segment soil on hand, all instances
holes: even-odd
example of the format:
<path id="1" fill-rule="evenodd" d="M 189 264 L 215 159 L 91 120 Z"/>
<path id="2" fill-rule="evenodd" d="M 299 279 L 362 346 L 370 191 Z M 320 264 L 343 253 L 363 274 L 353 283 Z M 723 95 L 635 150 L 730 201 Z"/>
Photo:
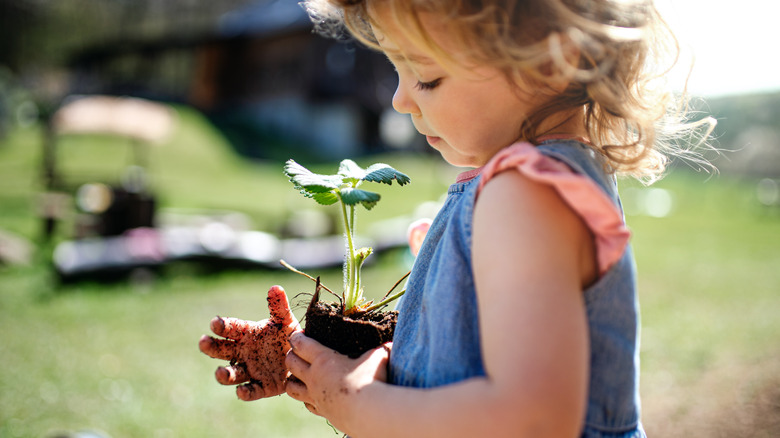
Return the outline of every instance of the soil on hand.
<path id="1" fill-rule="evenodd" d="M 315 301 L 311 303 L 306 313 L 304 333 L 326 346 L 352 358 L 356 358 L 368 351 L 392 340 L 398 313 L 397 311 L 380 312 L 376 311 L 345 316 L 340 313 L 340 304 Z"/>

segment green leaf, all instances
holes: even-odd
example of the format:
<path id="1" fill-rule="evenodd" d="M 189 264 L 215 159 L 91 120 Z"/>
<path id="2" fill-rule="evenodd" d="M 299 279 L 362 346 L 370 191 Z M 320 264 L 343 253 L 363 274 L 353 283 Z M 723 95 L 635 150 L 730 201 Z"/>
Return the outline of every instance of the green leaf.
<path id="1" fill-rule="evenodd" d="M 343 188 L 341 191 L 341 198 L 343 203 L 347 205 L 355 205 L 359 203 L 363 205 L 368 210 L 372 209 L 380 199 L 380 195 L 374 192 L 366 191 L 361 189 L 347 188 Z"/>
<path id="2" fill-rule="evenodd" d="M 339 199 L 338 195 L 332 192 L 327 192 L 323 193 L 318 193 L 310 195 L 318 204 L 325 205 L 331 205 L 336 203 Z"/>
<path id="3" fill-rule="evenodd" d="M 314 193 L 325 193 L 337 189 L 341 180 L 333 176 L 316 174 L 299 164 L 293 160 L 288 160 L 284 167 L 284 173 L 288 176 L 295 187 L 303 192 Z"/>
<path id="4" fill-rule="evenodd" d="M 310 193 L 326 193 L 338 189 L 338 184 L 333 181 L 333 177 L 324 175 L 314 174 L 307 175 L 298 175 L 290 179 L 295 186 Z"/>
<path id="5" fill-rule="evenodd" d="M 397 181 L 399 185 L 404 185 L 410 182 L 410 178 L 405 174 L 384 163 L 378 163 L 370 166 L 366 169 L 366 173 L 362 180 L 373 182 L 378 182 L 391 185 L 393 180 Z"/>
<path id="6" fill-rule="evenodd" d="M 346 179 L 350 179 L 356 182 L 362 180 L 367 172 L 353 161 L 349 159 L 344 159 L 346 160 L 341 161 L 339 168 L 338 175 L 340 175 Z"/>
<path id="7" fill-rule="evenodd" d="M 310 175 L 314 173 L 311 171 L 291 159 L 286 162 L 283 170 L 286 176 L 291 179 L 298 175 Z"/>
<path id="8" fill-rule="evenodd" d="M 373 250 L 373 248 L 369 247 L 364 247 L 357 250 L 356 251 L 355 258 L 355 262 L 359 268 L 360 267 L 361 267 L 366 259 L 368 258 L 368 256 L 372 254 Z"/>
<path id="9" fill-rule="evenodd" d="M 363 247 L 357 250 L 356 251 L 356 257 L 357 257 L 362 260 L 366 259 L 373 251 L 373 247 Z"/>

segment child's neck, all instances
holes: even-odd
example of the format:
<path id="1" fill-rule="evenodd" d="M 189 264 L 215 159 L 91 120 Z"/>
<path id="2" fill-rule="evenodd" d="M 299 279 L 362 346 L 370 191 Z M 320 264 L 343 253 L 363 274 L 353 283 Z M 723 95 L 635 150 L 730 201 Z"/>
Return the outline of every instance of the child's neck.
<path id="1" fill-rule="evenodd" d="M 553 114 L 547 118 L 541 123 L 537 132 L 541 134 L 537 136 L 537 141 L 544 141 L 541 139 L 576 139 L 587 142 L 588 136 L 588 131 L 585 122 L 585 107 L 575 109 L 570 111 Z"/>

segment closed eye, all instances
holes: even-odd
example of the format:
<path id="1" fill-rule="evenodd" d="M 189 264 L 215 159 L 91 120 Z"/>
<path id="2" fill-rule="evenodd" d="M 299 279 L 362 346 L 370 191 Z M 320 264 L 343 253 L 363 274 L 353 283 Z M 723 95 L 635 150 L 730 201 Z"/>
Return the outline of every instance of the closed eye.
<path id="1" fill-rule="evenodd" d="M 427 91 L 431 90 L 435 88 L 440 84 L 442 79 L 440 78 L 439 78 L 429 82 L 424 82 L 418 81 L 416 85 L 416 89 L 423 91 Z"/>

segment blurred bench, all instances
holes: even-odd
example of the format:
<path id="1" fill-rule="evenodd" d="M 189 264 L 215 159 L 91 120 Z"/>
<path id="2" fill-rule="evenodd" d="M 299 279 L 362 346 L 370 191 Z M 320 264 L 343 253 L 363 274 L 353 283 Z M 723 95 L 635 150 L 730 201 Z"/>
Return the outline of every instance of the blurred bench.
<path id="1" fill-rule="evenodd" d="M 95 95 L 91 96 L 71 96 L 52 114 L 47 125 L 47 133 L 43 146 L 43 170 L 42 174 L 44 190 L 39 203 L 39 214 L 44 224 L 44 238 L 49 240 L 55 232 L 57 222 L 67 216 L 73 204 L 78 205 L 83 213 L 93 215 L 92 219 L 113 209 L 119 211 L 113 221 L 122 229 L 114 230 L 115 226 L 104 227 L 98 234 L 116 234 L 127 228 L 151 225 L 153 205 L 152 197 L 147 193 L 145 170 L 148 164 L 148 146 L 165 142 L 172 132 L 175 124 L 175 112 L 166 105 L 138 98 Z M 70 149 L 89 143 L 79 140 L 78 136 L 95 136 L 105 135 L 111 139 L 101 143 L 117 148 L 118 168 L 113 169 L 120 175 L 108 175 L 111 164 L 97 160 L 82 160 L 87 169 L 66 169 L 63 164 L 64 158 L 73 150 L 63 151 L 64 137 L 77 138 L 67 143 Z M 134 210 L 145 210 L 135 215 L 138 223 L 128 223 L 126 218 L 132 218 Z M 120 146 L 131 149 L 130 155 L 121 152 Z"/>

